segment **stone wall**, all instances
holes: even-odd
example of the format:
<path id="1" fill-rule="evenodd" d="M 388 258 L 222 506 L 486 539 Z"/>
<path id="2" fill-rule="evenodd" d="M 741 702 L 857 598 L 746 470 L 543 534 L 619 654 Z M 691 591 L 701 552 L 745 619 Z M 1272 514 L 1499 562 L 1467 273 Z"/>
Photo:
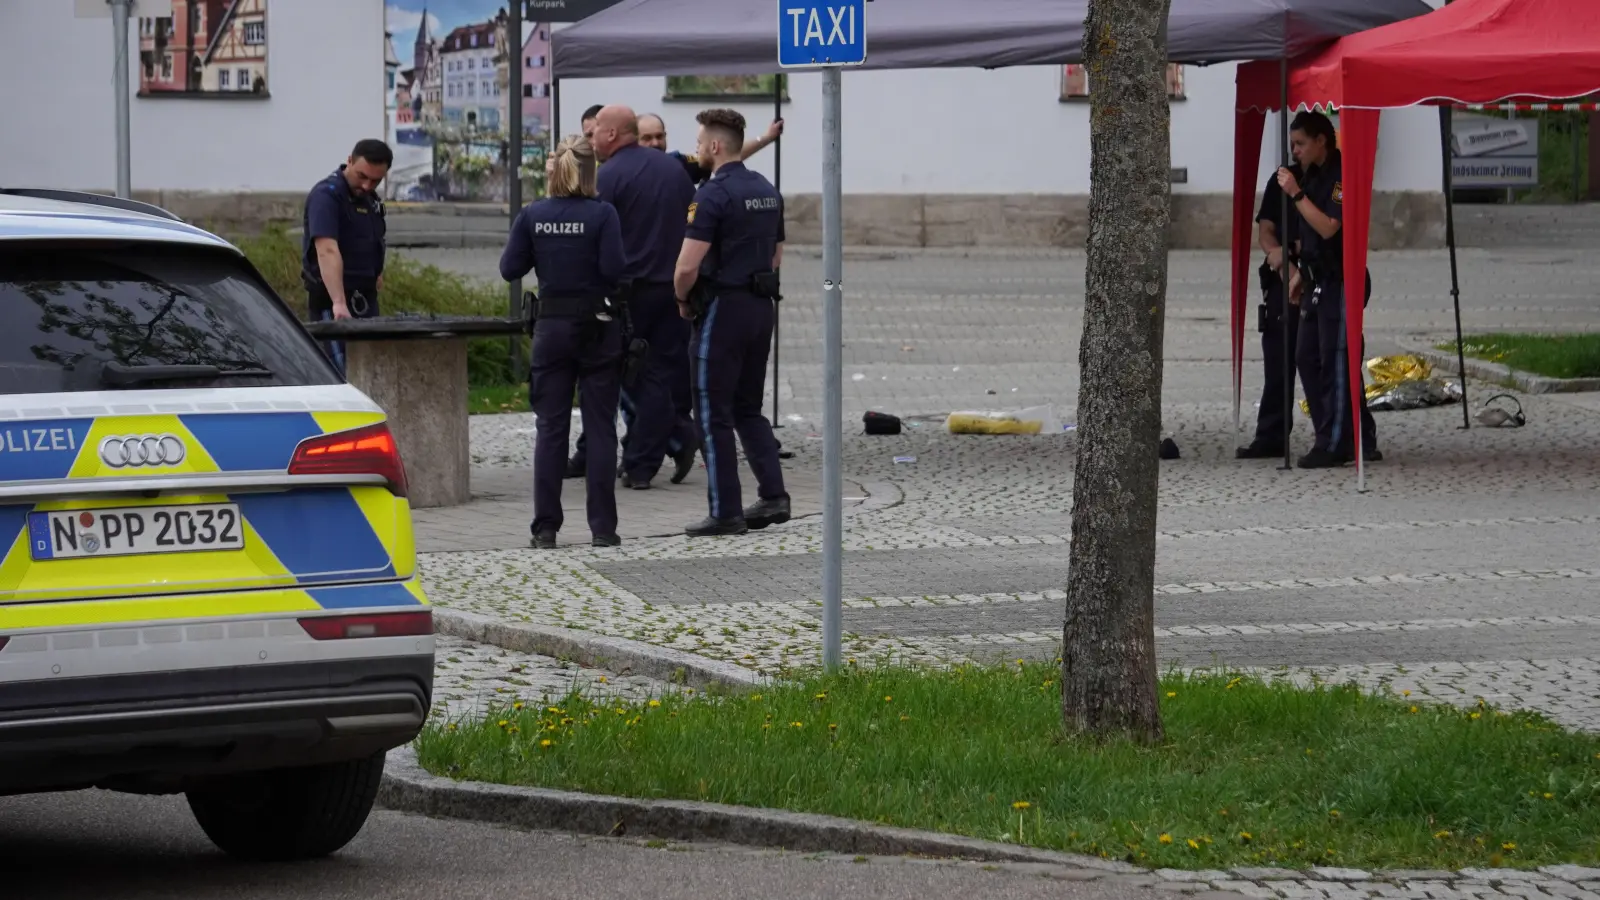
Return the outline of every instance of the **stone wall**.
<path id="1" fill-rule="evenodd" d="M 847 194 L 844 198 L 845 243 L 852 246 L 1082 248 L 1087 239 L 1088 195 Z M 135 192 L 135 198 L 165 207 L 181 217 L 219 230 L 253 230 L 270 219 L 300 223 L 304 194 L 252 192 L 226 194 L 177 191 Z M 390 204 L 390 235 L 397 243 L 492 244 L 504 237 L 507 216 L 502 207 L 491 204 Z M 1375 195 L 1370 246 L 1376 250 L 1443 248 L 1444 244 L 1444 204 L 1442 195 L 1430 192 L 1381 192 Z M 1172 199 L 1171 248 L 1225 250 L 1229 244 L 1232 199 L 1227 194 L 1175 194 Z M 816 194 L 787 194 L 789 242 L 814 245 L 821 242 L 820 196 Z"/>

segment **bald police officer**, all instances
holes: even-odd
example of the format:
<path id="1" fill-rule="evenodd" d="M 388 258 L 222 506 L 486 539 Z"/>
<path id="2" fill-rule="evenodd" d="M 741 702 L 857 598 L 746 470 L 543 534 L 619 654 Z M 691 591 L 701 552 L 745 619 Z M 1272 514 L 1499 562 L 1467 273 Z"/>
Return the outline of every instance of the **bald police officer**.
<path id="1" fill-rule="evenodd" d="M 599 197 L 615 206 L 621 221 L 626 260 L 623 276 L 636 335 L 650 344 L 642 373 L 627 389 L 635 413 L 624 448 L 622 480 L 625 488 L 649 489 L 674 439 L 692 457 L 695 440 L 693 421 L 679 415 L 672 397 L 671 384 L 688 365 L 687 351 L 688 327 L 677 315 L 673 298 L 673 267 L 684 238 L 685 214 L 695 190 L 681 166 L 658 152 L 638 145 L 638 117 L 625 106 L 607 106 L 598 112 L 592 142 L 603 163 L 598 176 Z"/>
<path id="2" fill-rule="evenodd" d="M 709 109 L 699 114 L 698 156 L 712 164 L 713 176 L 697 190 L 687 216 L 688 227 L 673 280 L 681 314 L 695 323 L 691 341 L 695 411 L 701 431 L 708 474 L 709 517 L 686 528 L 688 536 L 732 535 L 789 521 L 790 499 L 785 488 L 772 426 L 762 413 L 763 392 L 778 291 L 778 274 L 785 237 L 782 198 L 765 177 L 746 168 L 741 162 L 745 119 L 732 109 Z M 758 482 L 758 501 L 743 509 L 734 440 L 735 431 Z"/>
<path id="3" fill-rule="evenodd" d="M 376 317 L 386 251 L 386 228 L 384 208 L 376 190 L 393 163 L 393 152 L 382 140 L 366 139 L 357 142 L 347 161 L 312 188 L 307 197 L 303 213 L 302 281 L 308 292 L 308 313 L 313 320 Z M 342 341 L 327 341 L 325 346 L 341 373 L 345 370 L 344 346 Z"/>
<path id="4" fill-rule="evenodd" d="M 553 549 L 564 518 L 560 498 L 567 453 L 574 388 L 581 385 L 580 400 L 586 432 L 596 451 L 587 456 L 587 515 L 594 546 L 619 546 L 615 496 L 618 393 L 623 347 L 623 312 L 614 300 L 624 261 L 621 226 L 615 208 L 597 199 L 595 154 L 586 139 L 572 134 L 557 147 L 549 175 L 547 197 L 525 208 L 515 221 L 500 263 L 501 274 L 508 283 L 536 271 L 538 283 L 529 385 L 530 405 L 536 417 L 534 514 L 532 544 L 536 549 Z"/>

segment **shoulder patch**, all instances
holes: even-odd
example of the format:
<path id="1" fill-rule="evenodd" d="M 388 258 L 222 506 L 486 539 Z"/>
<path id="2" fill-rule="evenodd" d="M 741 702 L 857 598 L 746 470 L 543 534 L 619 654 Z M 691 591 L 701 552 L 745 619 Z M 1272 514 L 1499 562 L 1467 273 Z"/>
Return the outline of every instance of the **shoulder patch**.
<path id="1" fill-rule="evenodd" d="M 698 206 L 698 202 L 691 202 L 688 207 L 687 216 L 687 224 L 693 224 L 694 222 Z"/>
<path id="2" fill-rule="evenodd" d="M 1332 196 L 1333 202 L 1338 203 L 1342 203 L 1342 182 L 1336 182 L 1333 187 Z"/>

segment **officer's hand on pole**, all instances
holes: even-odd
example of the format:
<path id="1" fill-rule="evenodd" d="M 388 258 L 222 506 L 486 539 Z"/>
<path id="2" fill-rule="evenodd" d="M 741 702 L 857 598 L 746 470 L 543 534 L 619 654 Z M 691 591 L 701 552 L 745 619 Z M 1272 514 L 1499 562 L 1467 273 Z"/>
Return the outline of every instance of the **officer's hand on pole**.
<path id="1" fill-rule="evenodd" d="M 767 142 L 775 141 L 782 134 L 784 126 L 784 119 L 778 118 L 771 123 L 765 133 L 765 137 Z"/>
<path id="2" fill-rule="evenodd" d="M 1301 192 L 1297 180 L 1291 171 L 1287 168 L 1279 168 L 1277 175 L 1277 180 L 1280 187 L 1291 199 Z"/>

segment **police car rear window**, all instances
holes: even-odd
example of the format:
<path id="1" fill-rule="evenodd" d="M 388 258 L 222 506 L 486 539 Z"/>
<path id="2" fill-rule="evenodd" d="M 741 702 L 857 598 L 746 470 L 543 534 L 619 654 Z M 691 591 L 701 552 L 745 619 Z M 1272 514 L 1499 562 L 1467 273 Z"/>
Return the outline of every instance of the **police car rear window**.
<path id="1" fill-rule="evenodd" d="M 289 311 L 237 260 L 219 252 L 179 246 L 56 247 L 0 246 L 0 394 L 76 392 L 123 389 L 263 387 L 335 384 L 341 380 L 316 344 L 298 327 Z"/>

